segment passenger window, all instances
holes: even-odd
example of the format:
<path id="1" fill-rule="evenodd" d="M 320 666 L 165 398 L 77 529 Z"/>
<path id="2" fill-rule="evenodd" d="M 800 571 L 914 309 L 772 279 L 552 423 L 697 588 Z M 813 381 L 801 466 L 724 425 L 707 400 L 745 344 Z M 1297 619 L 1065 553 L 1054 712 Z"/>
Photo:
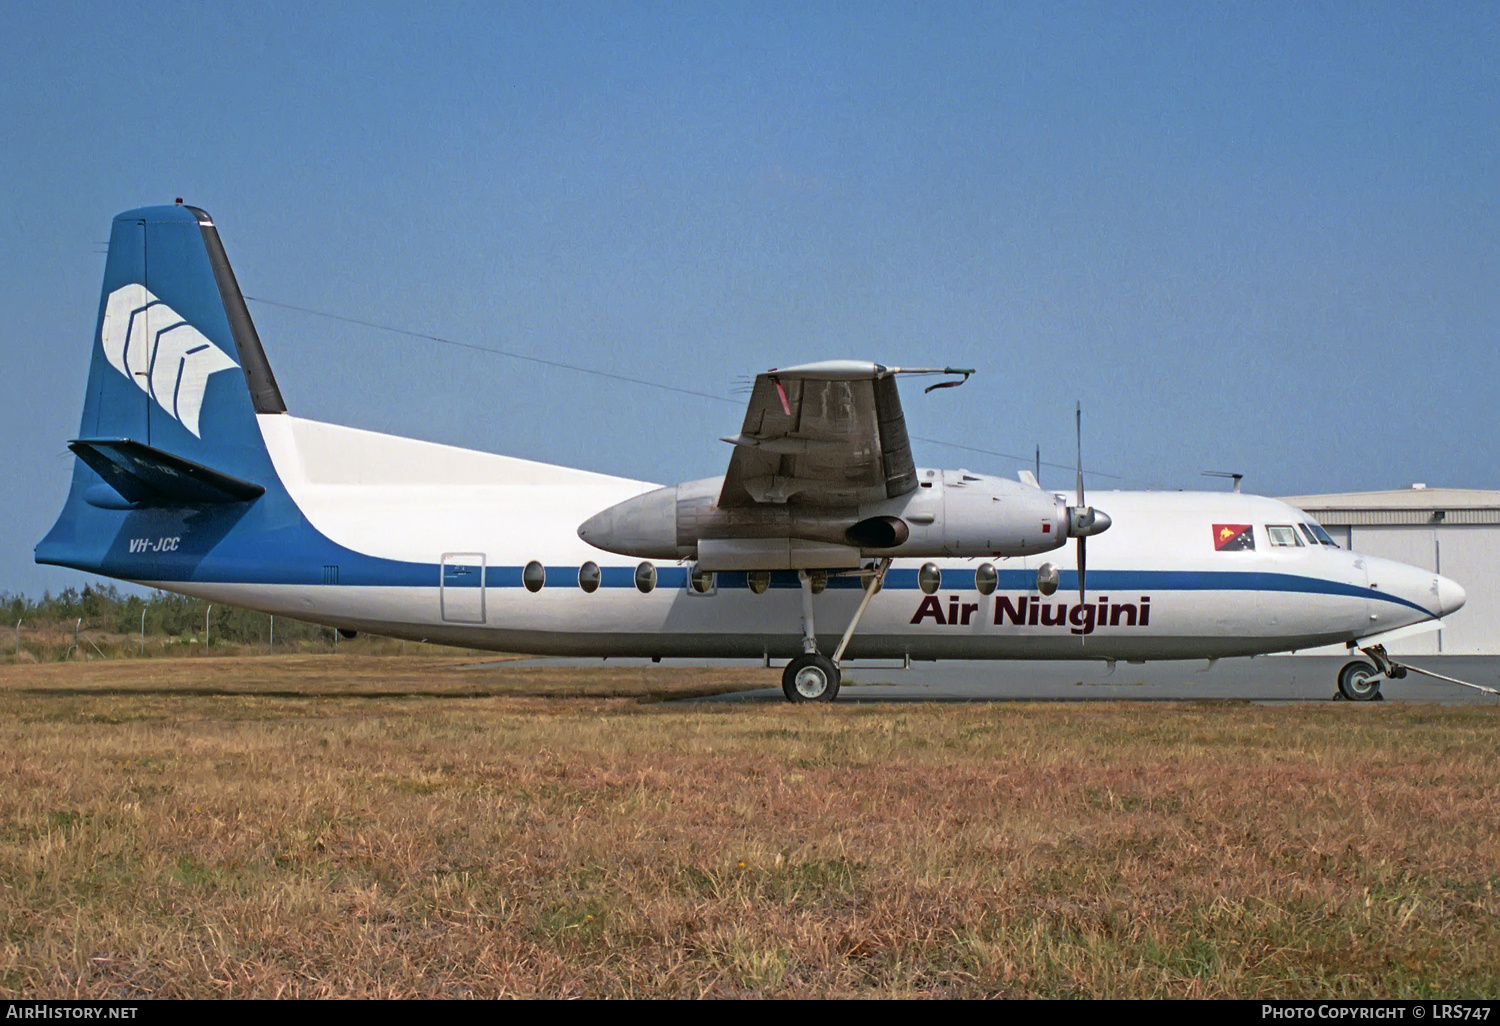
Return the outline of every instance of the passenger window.
<path id="1" fill-rule="evenodd" d="M 688 577 L 692 592 L 702 595 L 712 594 L 716 589 L 716 576 L 714 572 L 705 570 L 700 567 L 695 566 Z"/>
<path id="2" fill-rule="evenodd" d="M 1267 533 L 1270 543 L 1274 547 L 1304 547 L 1304 544 L 1293 527 L 1289 525 L 1267 525 Z"/>
<path id="3" fill-rule="evenodd" d="M 536 561 L 531 561 L 526 564 L 523 571 L 523 583 L 527 590 L 534 593 L 539 592 L 545 585 L 545 569 L 542 564 Z"/>
<path id="4" fill-rule="evenodd" d="M 592 561 L 587 561 L 580 568 L 578 575 L 578 582 L 581 589 L 586 593 L 592 593 L 597 590 L 601 582 L 601 571 L 598 565 Z"/>
<path id="5" fill-rule="evenodd" d="M 975 577 L 976 590 L 982 595 L 988 596 L 995 591 L 998 583 L 998 574 L 996 568 L 991 563 L 984 563 L 976 568 Z"/>
<path id="6" fill-rule="evenodd" d="M 941 571 L 934 563 L 927 563 L 922 566 L 918 573 L 918 581 L 921 591 L 928 595 L 934 595 L 941 587 Z"/>
<path id="7" fill-rule="evenodd" d="M 657 582 L 657 570 L 651 562 L 642 562 L 637 567 L 634 575 L 635 585 L 640 592 L 648 593 L 653 590 Z"/>

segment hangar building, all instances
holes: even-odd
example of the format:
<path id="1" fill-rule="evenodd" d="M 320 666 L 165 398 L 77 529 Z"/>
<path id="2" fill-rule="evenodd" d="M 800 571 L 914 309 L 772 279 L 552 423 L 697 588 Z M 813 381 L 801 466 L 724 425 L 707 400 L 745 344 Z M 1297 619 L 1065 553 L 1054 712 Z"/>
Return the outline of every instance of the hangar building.
<path id="1" fill-rule="evenodd" d="M 1467 592 L 1467 605 L 1448 619 L 1443 629 L 1393 641 L 1386 646 L 1392 655 L 1447 654 L 1500 654 L 1500 491 L 1436 488 L 1418 484 L 1403 490 L 1289 497 L 1282 500 L 1309 513 L 1345 548 L 1429 569 L 1457 581 Z"/>

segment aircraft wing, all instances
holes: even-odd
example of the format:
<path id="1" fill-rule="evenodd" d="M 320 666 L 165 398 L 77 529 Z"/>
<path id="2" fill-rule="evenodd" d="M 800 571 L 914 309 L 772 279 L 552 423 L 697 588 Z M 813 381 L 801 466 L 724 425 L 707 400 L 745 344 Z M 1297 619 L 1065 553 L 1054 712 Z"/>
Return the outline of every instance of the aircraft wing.
<path id="1" fill-rule="evenodd" d="M 790 503 L 813 506 L 844 506 L 896 497 L 914 490 L 918 483 L 895 377 L 901 370 L 867 362 L 831 361 L 769 371 L 756 377 L 740 435 L 724 439 L 735 446 L 718 502 L 719 507 L 741 507 L 764 503 Z"/>

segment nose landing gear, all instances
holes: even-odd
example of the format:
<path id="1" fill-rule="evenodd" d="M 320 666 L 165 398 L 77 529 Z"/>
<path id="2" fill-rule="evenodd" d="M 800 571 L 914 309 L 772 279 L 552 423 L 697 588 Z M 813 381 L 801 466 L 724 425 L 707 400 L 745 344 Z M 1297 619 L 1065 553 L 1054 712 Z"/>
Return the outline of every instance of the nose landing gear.
<path id="1" fill-rule="evenodd" d="M 1374 645 L 1359 649 L 1373 661 L 1355 660 L 1343 666 L 1338 675 L 1338 698 L 1353 701 L 1382 701 L 1381 678 L 1400 679 L 1407 677 L 1407 668 L 1395 663 L 1389 658 L 1383 645 Z"/>
<path id="2" fill-rule="evenodd" d="M 1380 690 L 1380 675 L 1393 679 L 1405 678 L 1409 672 L 1459 685 L 1500 698 L 1500 690 L 1468 682 L 1423 668 L 1399 664 L 1389 657 L 1383 645 L 1362 646 L 1360 651 L 1369 656 L 1375 665 L 1357 659 L 1341 668 L 1338 679 L 1339 692 L 1334 698 L 1355 701 L 1382 701 Z"/>

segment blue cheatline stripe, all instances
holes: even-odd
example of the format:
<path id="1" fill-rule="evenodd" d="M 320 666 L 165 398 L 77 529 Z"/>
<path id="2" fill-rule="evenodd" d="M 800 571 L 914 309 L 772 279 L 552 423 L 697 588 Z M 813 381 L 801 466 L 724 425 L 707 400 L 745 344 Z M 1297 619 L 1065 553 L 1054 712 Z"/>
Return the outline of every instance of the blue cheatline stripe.
<path id="1" fill-rule="evenodd" d="M 431 588 L 442 584 L 442 564 L 391 559 L 357 552 L 329 540 L 310 526 L 286 497 L 268 491 L 265 499 L 245 506 L 233 505 L 206 510 L 144 510 L 125 514 L 93 509 L 71 495 L 65 515 L 79 521 L 68 526 L 71 537 L 47 538 L 38 548 L 38 559 L 125 579 L 169 585 L 173 582 L 316 585 L 331 579 L 327 567 L 335 567 L 341 586 Z M 1415 603 L 1369 587 L 1292 574 L 1249 571 L 1186 571 L 1112 570 L 1100 568 L 1088 576 L 1089 591 L 1097 596 L 1115 592 L 1154 592 L 1227 591 L 1334 595 L 1393 603 L 1430 617 L 1436 614 Z M 485 568 L 484 584 L 495 589 L 524 588 L 521 565 L 492 565 Z M 1035 570 L 997 569 L 999 591 L 1027 594 L 1035 590 Z M 637 563 L 601 566 L 601 587 L 634 590 Z M 949 568 L 943 571 L 943 591 L 973 592 L 975 580 L 974 568 Z M 657 589 L 684 588 L 690 568 L 670 564 L 657 566 Z M 916 591 L 918 570 L 899 567 L 888 572 L 884 586 L 892 592 Z M 547 567 L 548 588 L 576 587 L 577 565 Z M 154 550 L 148 566 L 130 546 L 137 539 L 155 544 L 164 537 L 173 540 L 172 549 Z M 771 589 L 799 590 L 799 577 L 793 570 L 770 573 Z M 719 573 L 720 591 L 748 587 L 746 572 Z M 830 589 L 860 589 L 861 579 L 852 576 L 829 578 Z M 1060 594 L 1077 591 L 1077 572 L 1065 569 L 1060 575 Z M 100 534 L 91 551 L 79 552 L 78 535 Z M 466 584 L 450 574 L 449 587 Z"/>
<path id="2" fill-rule="evenodd" d="M 602 588 L 636 589 L 635 576 L 638 564 L 626 567 L 604 566 L 600 568 Z M 486 571 L 486 587 L 524 587 L 521 567 L 491 567 Z M 683 588 L 687 586 L 688 568 L 676 565 L 656 566 L 657 576 L 655 588 Z M 548 566 L 545 570 L 547 587 L 560 586 L 577 587 L 578 565 Z"/>
<path id="3" fill-rule="evenodd" d="M 1289 574 L 1246 571 L 1124 571 L 1096 570 L 1088 575 L 1088 589 L 1094 599 L 1111 592 L 1229 591 L 1334 595 L 1391 602 L 1433 617 L 1432 611 L 1403 598 L 1374 589 L 1340 582 Z M 1035 572 L 1023 570 L 999 570 L 997 592 L 1032 592 L 1035 587 Z M 636 565 L 601 567 L 602 588 L 635 589 Z M 487 587 L 522 588 L 521 567 L 489 567 L 486 576 Z M 973 591 L 975 584 L 974 570 L 943 570 L 940 591 Z M 882 587 L 895 591 L 918 590 L 916 569 L 890 569 Z M 685 588 L 689 568 L 674 565 L 657 567 L 657 588 Z M 576 586 L 577 566 L 547 567 L 547 586 Z M 724 591 L 749 588 L 747 572 L 718 572 L 717 589 Z M 770 589 L 800 590 L 800 580 L 796 571 L 772 571 Z M 1061 570 L 1058 594 L 1065 600 L 1069 592 L 1077 593 L 1077 572 Z M 837 590 L 856 590 L 863 587 L 861 577 L 830 577 L 827 587 Z"/>
<path id="4" fill-rule="evenodd" d="M 209 557 L 184 553 L 181 560 L 158 563 L 149 574 L 132 558 L 114 557 L 88 569 L 145 583 L 198 582 L 299 585 L 327 583 L 326 567 L 335 566 L 343 586 L 430 588 L 441 584 L 441 564 L 402 561 L 358 553 L 318 537 L 319 545 L 306 545 L 307 536 L 295 529 L 284 534 L 289 544 L 259 547 L 221 546 Z M 1251 571 L 1158 571 L 1097 569 L 1088 575 L 1089 590 L 1095 597 L 1113 592 L 1193 592 L 1228 591 L 1335 595 L 1394 603 L 1430 617 L 1436 614 L 1418 604 L 1378 590 L 1335 581 L 1289 574 Z M 997 571 L 997 591 L 1029 593 L 1035 590 L 1035 570 L 1007 569 Z M 485 568 L 485 586 L 498 589 L 523 588 L 523 566 L 490 566 Z M 601 566 L 601 588 L 634 589 L 637 564 Z M 657 566 L 657 589 L 685 588 L 690 568 L 679 565 Z M 901 568 L 888 571 L 883 588 L 893 591 L 918 591 L 917 569 Z M 944 569 L 941 591 L 974 591 L 974 569 Z M 572 564 L 547 567 L 548 589 L 576 587 L 578 567 Z M 770 573 L 770 589 L 795 590 L 801 587 L 796 571 L 775 571 Z M 720 592 L 749 587 L 746 572 L 724 572 L 717 574 Z M 862 588 L 860 577 L 830 577 L 829 589 L 850 590 Z M 1059 595 L 1077 591 L 1077 571 L 1060 572 Z M 450 579 L 448 587 L 469 584 Z M 268 561 L 264 553 L 269 550 L 278 554 Z"/>

